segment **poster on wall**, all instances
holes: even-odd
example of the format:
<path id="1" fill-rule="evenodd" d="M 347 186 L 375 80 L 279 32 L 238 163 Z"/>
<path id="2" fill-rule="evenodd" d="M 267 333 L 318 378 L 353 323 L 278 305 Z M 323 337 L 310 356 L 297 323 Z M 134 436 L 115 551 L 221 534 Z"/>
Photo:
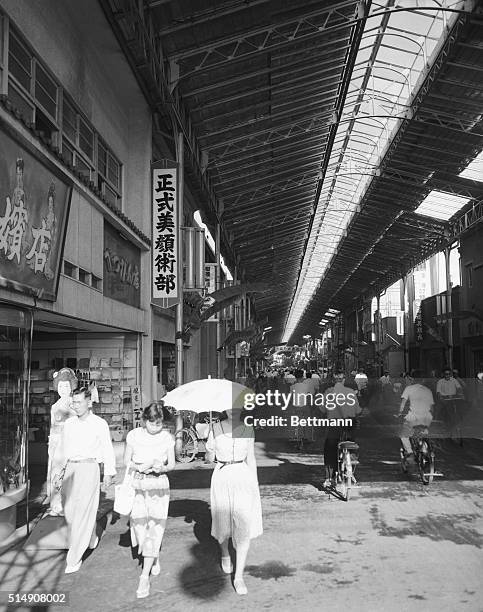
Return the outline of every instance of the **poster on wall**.
<path id="1" fill-rule="evenodd" d="M 141 281 L 140 272 L 140 250 L 122 237 L 116 229 L 105 221 L 104 223 L 103 281 L 103 292 L 105 296 L 139 308 L 140 304 L 140 285 Z"/>
<path id="2" fill-rule="evenodd" d="M 0 124 L 0 149 L 2 153 L 0 161 L 0 286 L 46 300 L 56 301 L 61 263 L 72 190 L 72 186 L 62 179 L 55 166 L 46 160 L 45 164 L 40 161 L 40 154 L 29 152 L 28 148 L 2 130 Z"/>
<path id="3" fill-rule="evenodd" d="M 183 280 L 178 274 L 179 235 L 178 176 L 177 163 L 165 161 L 153 165 L 152 172 L 152 299 L 155 304 L 165 308 L 168 308 L 178 303 L 182 296 L 182 286 Z"/>

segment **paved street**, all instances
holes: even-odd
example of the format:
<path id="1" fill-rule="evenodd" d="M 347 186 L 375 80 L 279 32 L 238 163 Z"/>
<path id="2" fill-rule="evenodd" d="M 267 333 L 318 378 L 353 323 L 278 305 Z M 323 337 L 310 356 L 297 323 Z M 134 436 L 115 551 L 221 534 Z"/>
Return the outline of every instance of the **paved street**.
<path id="1" fill-rule="evenodd" d="M 309 453 L 297 453 L 285 442 L 258 445 L 259 474 L 264 515 L 264 533 L 250 548 L 247 572 L 248 597 L 237 597 L 228 578 L 219 569 L 216 543 L 210 538 L 209 485 L 211 470 L 199 462 L 181 466 L 170 476 L 172 491 L 169 521 L 163 546 L 161 576 L 152 579 L 152 596 L 140 602 L 134 598 L 140 568 L 132 553 L 125 519 L 111 519 L 98 548 L 86 559 L 79 574 L 64 576 L 64 554 L 53 551 L 33 554 L 14 549 L 0 557 L 1 590 L 56 590 L 70 593 L 70 610 L 95 611 L 118 611 L 135 609 L 208 610 L 318 610 L 327 606 L 334 610 L 425 610 L 483 610 L 481 578 L 483 567 L 483 441 L 467 440 L 463 448 L 449 441 L 439 441 L 437 469 L 444 475 L 428 487 L 399 473 L 397 440 L 390 438 L 361 441 L 359 475 L 361 484 L 347 504 L 321 490 L 322 460 L 317 447 Z"/>

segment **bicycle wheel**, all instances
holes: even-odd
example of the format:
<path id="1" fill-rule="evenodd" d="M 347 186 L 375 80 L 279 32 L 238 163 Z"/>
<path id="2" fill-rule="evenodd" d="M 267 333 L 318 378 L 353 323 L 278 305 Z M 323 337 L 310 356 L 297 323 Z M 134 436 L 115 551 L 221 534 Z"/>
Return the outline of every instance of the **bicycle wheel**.
<path id="1" fill-rule="evenodd" d="M 187 463 L 191 461 L 195 458 L 198 448 L 196 437 L 190 429 L 184 428 L 181 433 L 181 447 L 176 457 L 178 462 L 183 463 Z"/>
<path id="2" fill-rule="evenodd" d="M 433 481 L 435 468 L 434 463 L 434 453 L 431 448 L 428 442 L 424 441 L 421 445 L 420 452 L 419 450 L 418 465 L 420 478 L 423 484 L 426 485 L 430 484 Z"/>
<path id="3" fill-rule="evenodd" d="M 346 450 L 344 452 L 342 460 L 341 479 L 341 494 L 345 501 L 349 501 L 351 487 L 352 483 L 352 466 L 351 462 L 350 455 Z"/>

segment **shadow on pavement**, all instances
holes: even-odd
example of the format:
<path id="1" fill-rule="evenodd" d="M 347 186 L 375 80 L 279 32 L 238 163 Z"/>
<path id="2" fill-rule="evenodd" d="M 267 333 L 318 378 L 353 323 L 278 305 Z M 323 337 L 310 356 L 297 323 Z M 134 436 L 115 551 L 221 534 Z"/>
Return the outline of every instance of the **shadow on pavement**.
<path id="1" fill-rule="evenodd" d="M 218 543 L 211 535 L 211 516 L 209 505 L 206 501 L 189 499 L 171 500 L 168 517 L 184 517 L 185 522 L 193 525 L 193 532 L 197 542 L 189 549 L 192 556 L 191 563 L 183 568 L 179 575 L 180 584 L 185 593 L 196 599 L 207 600 L 215 600 L 221 592 L 230 586 L 229 577 L 223 574 L 219 564 L 220 554 Z"/>

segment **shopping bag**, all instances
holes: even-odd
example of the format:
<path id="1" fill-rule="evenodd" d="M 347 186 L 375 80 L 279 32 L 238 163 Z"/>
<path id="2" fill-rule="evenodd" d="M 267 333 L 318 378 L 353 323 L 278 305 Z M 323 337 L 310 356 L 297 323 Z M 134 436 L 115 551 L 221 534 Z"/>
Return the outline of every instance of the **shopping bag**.
<path id="1" fill-rule="evenodd" d="M 121 484 L 115 486 L 115 490 L 114 511 L 121 515 L 128 515 L 131 513 L 134 503 L 135 491 L 132 484 L 132 478 L 129 474 L 129 466 L 128 466 L 123 480 Z"/>

